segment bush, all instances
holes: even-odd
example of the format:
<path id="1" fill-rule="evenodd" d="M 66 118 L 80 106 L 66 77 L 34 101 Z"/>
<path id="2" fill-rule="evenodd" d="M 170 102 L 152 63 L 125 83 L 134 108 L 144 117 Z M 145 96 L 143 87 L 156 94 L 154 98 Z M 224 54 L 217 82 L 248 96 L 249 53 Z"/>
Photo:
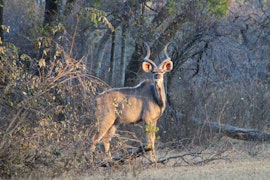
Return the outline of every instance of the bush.
<path id="1" fill-rule="evenodd" d="M 92 135 L 93 117 L 93 99 L 96 93 L 107 87 L 104 83 L 98 79 L 88 74 L 84 65 L 83 60 L 76 60 L 67 56 L 61 48 L 56 49 L 57 56 L 48 60 L 43 59 L 35 60 L 24 54 L 19 57 L 18 51 L 14 45 L 10 44 L 0 48 L 1 52 L 0 70 L 1 74 L 0 79 L 0 92 L 1 96 L 0 105 L 0 111 L 1 115 L 0 120 L 0 177 L 19 177 L 28 176 L 32 174 L 46 173 L 49 177 L 56 176 L 70 170 L 79 171 L 91 165 L 88 148 L 89 139 Z"/>

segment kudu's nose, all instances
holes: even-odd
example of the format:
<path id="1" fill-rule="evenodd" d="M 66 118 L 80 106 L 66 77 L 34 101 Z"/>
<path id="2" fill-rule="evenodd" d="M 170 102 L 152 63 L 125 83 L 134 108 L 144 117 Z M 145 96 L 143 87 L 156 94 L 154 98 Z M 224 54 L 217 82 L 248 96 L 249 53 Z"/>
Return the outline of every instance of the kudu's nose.
<path id="1" fill-rule="evenodd" d="M 161 74 L 158 74 L 158 73 L 154 75 L 155 80 L 156 79 L 160 79 L 161 78 Z"/>

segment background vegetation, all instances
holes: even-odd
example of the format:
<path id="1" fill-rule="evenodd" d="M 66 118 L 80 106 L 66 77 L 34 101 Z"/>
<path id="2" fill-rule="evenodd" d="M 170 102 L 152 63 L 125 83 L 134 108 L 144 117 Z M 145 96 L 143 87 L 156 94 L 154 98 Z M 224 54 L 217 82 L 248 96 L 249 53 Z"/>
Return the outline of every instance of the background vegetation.
<path id="1" fill-rule="evenodd" d="M 239 0 L 203 0 L 185 1 L 171 0 L 95 0 L 91 1 L 79 0 L 0 0 L 1 45 L 0 51 L 0 177 L 30 177 L 45 173 L 50 177 L 57 177 L 68 172 L 78 173 L 94 171 L 96 166 L 89 157 L 89 146 L 95 123 L 93 100 L 96 94 L 110 87 L 132 86 L 147 77 L 141 70 L 141 63 L 145 54 L 143 46 L 144 41 L 150 45 L 152 50 L 151 58 L 157 63 L 163 59 L 162 51 L 165 44 L 173 42 L 169 49 L 174 65 L 173 72 L 167 75 L 166 83 L 168 98 L 167 109 L 158 123 L 160 141 L 157 143 L 176 150 L 192 145 L 205 145 L 216 142 L 217 135 L 195 125 L 191 119 L 196 118 L 246 128 L 268 131 L 270 116 L 270 53 L 270 5 L 268 1 L 256 0 L 243 1 Z M 134 127 L 122 126 L 120 133 L 125 135 L 116 137 L 113 148 L 114 154 L 135 144 L 140 144 L 145 141 L 142 137 L 144 133 L 143 125 Z"/>

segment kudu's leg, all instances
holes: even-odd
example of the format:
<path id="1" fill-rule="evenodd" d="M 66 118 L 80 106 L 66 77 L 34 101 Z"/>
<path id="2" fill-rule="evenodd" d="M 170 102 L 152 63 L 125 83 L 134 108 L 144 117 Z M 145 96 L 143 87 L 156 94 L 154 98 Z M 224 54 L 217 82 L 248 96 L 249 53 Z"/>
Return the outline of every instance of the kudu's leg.
<path id="1" fill-rule="evenodd" d="M 95 152 L 96 144 L 101 141 L 104 136 L 105 136 L 112 127 L 114 123 L 115 119 L 111 119 L 113 118 L 108 116 L 102 120 L 101 121 L 99 127 L 99 131 L 94 135 L 92 139 L 92 143 L 90 149 L 90 150 L 93 154 Z"/>
<path id="2" fill-rule="evenodd" d="M 110 143 L 112 138 L 115 134 L 116 130 L 117 129 L 115 125 L 113 125 L 109 130 L 105 136 L 104 135 L 103 141 L 105 152 L 110 159 L 111 159 L 110 147 Z"/>
<path id="3" fill-rule="evenodd" d="M 155 135 L 157 130 L 156 126 L 156 122 L 150 122 L 152 123 L 147 123 L 146 127 L 146 131 L 148 143 L 147 148 L 150 148 L 151 149 L 150 154 L 150 159 L 152 162 L 156 162 L 155 149 L 155 141 L 156 135 Z"/>

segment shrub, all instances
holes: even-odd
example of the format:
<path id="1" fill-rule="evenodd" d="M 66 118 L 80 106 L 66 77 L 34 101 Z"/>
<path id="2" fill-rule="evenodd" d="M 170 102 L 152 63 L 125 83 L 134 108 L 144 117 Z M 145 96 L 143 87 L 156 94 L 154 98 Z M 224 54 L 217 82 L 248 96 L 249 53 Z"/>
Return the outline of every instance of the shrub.
<path id="1" fill-rule="evenodd" d="M 43 59 L 36 60 L 24 54 L 19 57 L 18 51 L 14 45 L 10 44 L 5 46 L 1 46 L 0 77 L 0 92 L 1 96 L 0 105 L 0 113 L 2 114 L 0 118 L 0 177 L 27 176 L 31 174 L 44 172 L 50 177 L 59 175 L 70 170 L 79 171 L 91 165 L 91 161 L 88 158 L 89 137 L 91 136 L 93 123 L 93 99 L 96 93 L 102 89 L 106 88 L 105 84 L 98 79 L 88 74 L 84 65 L 83 59 L 79 60 L 72 59 L 64 53 L 63 49 L 58 46 L 56 50 L 57 55 L 47 61 Z"/>

